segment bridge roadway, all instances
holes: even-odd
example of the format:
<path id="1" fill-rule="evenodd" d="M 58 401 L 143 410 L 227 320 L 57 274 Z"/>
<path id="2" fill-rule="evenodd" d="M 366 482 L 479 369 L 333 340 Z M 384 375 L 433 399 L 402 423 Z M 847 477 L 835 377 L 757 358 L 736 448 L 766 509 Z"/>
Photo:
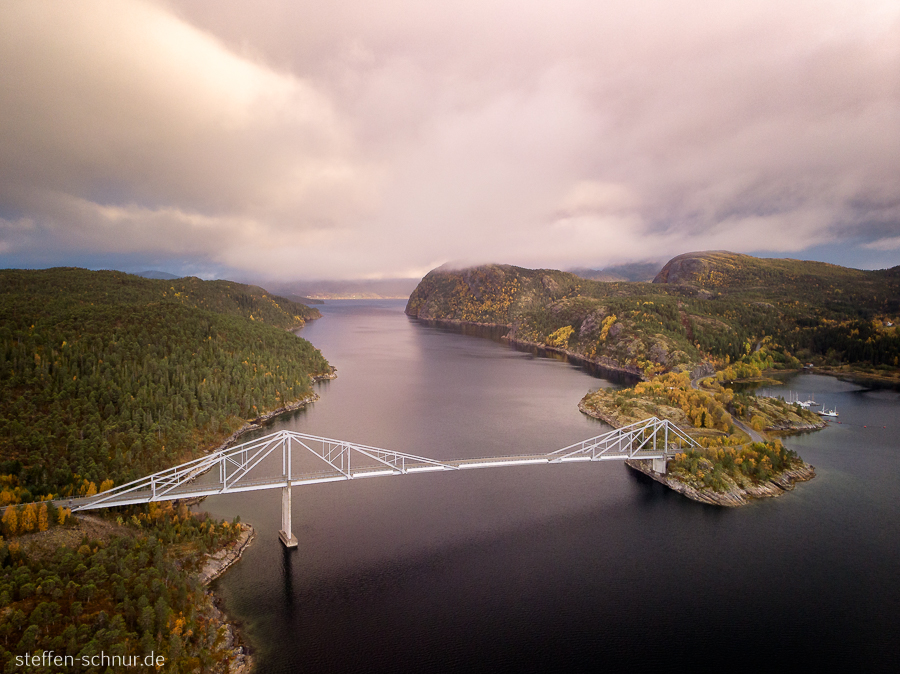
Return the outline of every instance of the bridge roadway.
<path id="1" fill-rule="evenodd" d="M 665 454 L 659 451 L 640 451 L 628 456 L 612 455 L 596 459 L 586 456 L 560 458 L 552 454 L 487 457 L 480 459 L 465 459 L 442 461 L 440 466 L 430 463 L 408 463 L 403 471 L 383 468 L 377 466 L 353 469 L 350 476 L 334 469 L 294 475 L 290 479 L 280 476 L 250 480 L 242 480 L 240 484 L 223 491 L 221 483 L 206 485 L 192 482 L 154 498 L 150 489 L 143 489 L 113 497 L 100 503 L 96 502 L 96 497 L 84 497 L 54 500 L 54 505 L 70 508 L 74 511 L 147 503 L 151 501 L 181 500 L 227 493 L 234 493 L 282 487 L 307 485 L 362 478 L 464 469 L 589 461 L 595 460 L 652 459 L 664 458 Z"/>
<path id="2" fill-rule="evenodd" d="M 685 446 L 697 446 L 693 440 L 669 421 L 653 417 L 546 454 L 525 454 L 441 461 L 415 455 L 288 431 L 279 431 L 153 474 L 93 496 L 56 500 L 55 505 L 77 511 L 278 488 L 282 489 L 282 540 L 289 548 L 298 544 L 291 532 L 291 488 L 297 486 L 373 477 L 494 467 L 633 459 L 654 460 L 654 470 L 665 472 L 666 459 Z M 325 463 L 319 470 L 299 465 L 311 458 Z M 281 455 L 280 468 L 276 459 Z"/>

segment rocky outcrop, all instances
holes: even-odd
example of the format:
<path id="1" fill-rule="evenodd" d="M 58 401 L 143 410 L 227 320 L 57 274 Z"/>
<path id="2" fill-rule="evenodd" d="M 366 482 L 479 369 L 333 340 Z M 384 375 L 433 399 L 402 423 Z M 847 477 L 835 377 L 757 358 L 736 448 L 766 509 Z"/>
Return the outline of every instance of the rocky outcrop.
<path id="1" fill-rule="evenodd" d="M 690 374 L 692 381 L 711 376 L 715 374 L 715 367 L 707 361 L 704 361 L 693 369 Z"/>
<path id="2" fill-rule="evenodd" d="M 199 577 L 202 584 L 206 585 L 219 576 L 228 568 L 239 560 L 246 549 L 251 543 L 255 536 L 255 532 L 252 526 L 242 523 L 240 525 L 241 531 L 236 540 L 214 553 L 208 555 L 201 570 Z"/>
<path id="3" fill-rule="evenodd" d="M 783 433 L 794 433 L 817 430 L 824 428 L 828 424 L 824 419 L 818 421 L 804 424 L 798 423 L 794 423 L 790 421 L 782 421 L 766 427 L 765 430 L 767 431 Z"/>
<path id="4" fill-rule="evenodd" d="M 252 674 L 254 663 L 253 657 L 248 648 L 242 644 L 240 636 L 236 628 L 232 623 L 228 622 L 228 618 L 219 607 L 216 597 L 209 592 L 209 606 L 207 612 L 210 619 L 224 627 L 222 644 L 225 650 L 231 654 L 224 666 L 226 674 Z"/>
<path id="5" fill-rule="evenodd" d="M 589 416 L 599 420 L 614 428 L 618 428 L 621 424 L 617 418 L 608 410 L 600 408 L 587 406 L 585 402 L 587 395 L 578 404 L 579 411 Z"/>
<path id="6" fill-rule="evenodd" d="M 653 283 L 682 284 L 691 284 L 695 282 L 697 277 L 705 271 L 709 265 L 706 259 L 710 252 L 693 252 L 680 255 L 671 259 L 654 278 Z"/>
<path id="7" fill-rule="evenodd" d="M 755 499 L 777 497 L 794 488 L 796 482 L 812 480 L 816 476 L 814 466 L 804 463 L 802 467 L 785 471 L 768 481 L 755 485 L 749 485 L 743 488 L 734 484 L 728 491 L 718 492 L 711 489 L 698 489 L 681 481 L 670 475 L 665 475 L 652 470 L 652 461 L 628 459 L 625 465 L 642 473 L 693 500 L 713 505 L 732 507 L 746 505 Z"/>

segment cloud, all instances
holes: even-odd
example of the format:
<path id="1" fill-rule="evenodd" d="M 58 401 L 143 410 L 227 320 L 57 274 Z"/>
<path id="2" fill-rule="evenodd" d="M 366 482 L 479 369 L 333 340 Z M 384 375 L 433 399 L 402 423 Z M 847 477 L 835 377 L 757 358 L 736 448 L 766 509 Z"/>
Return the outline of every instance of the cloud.
<path id="1" fill-rule="evenodd" d="M 348 132 L 328 99 L 302 78 L 269 69 L 236 55 L 211 36 L 174 17 L 156 5 L 137 1 L 74 3 L 11 2 L 0 7 L 0 85 L 6 93 L 0 100 L 0 146 L 5 159 L 0 166 L 0 195 L 5 209 L 35 215 L 41 235 L 17 242 L 5 225 L 7 244 L 25 250 L 29 244 L 128 252 L 152 250 L 219 256 L 231 245 L 238 247 L 283 234 L 306 236 L 366 209 L 378 179 L 376 170 L 350 156 Z"/>
<path id="2" fill-rule="evenodd" d="M 863 243 L 863 248 L 880 251 L 892 250 L 900 250 L 900 236 L 895 236 L 893 237 L 884 238 L 864 244 Z"/>
<path id="3" fill-rule="evenodd" d="M 494 261 L 541 266 L 599 265 L 714 248 L 787 254 L 825 243 L 894 241 L 900 234 L 900 12 L 895 2 L 643 2 L 566 0 L 553 4 L 504 0 L 426 3 L 410 0 L 308 2 L 193 0 L 98 0 L 64 3 L 10 0 L 0 10 L 0 235 L 3 260 L 66 259 L 67 250 L 197 259 L 199 265 L 280 278 L 394 276 L 448 260 Z"/>

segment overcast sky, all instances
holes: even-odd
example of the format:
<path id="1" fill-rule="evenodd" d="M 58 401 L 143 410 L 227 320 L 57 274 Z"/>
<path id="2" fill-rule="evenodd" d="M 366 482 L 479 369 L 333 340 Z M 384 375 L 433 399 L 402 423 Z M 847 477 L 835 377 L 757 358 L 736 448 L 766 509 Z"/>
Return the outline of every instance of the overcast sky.
<path id="1" fill-rule="evenodd" d="M 868 269 L 900 264 L 900 2 L 886 1 L 768 0 L 557 0 L 551 3 L 522 0 L 234 0 L 4 0 L 0 5 L 0 267 L 72 265 L 276 280 L 418 276 L 443 263 L 503 262 L 532 267 L 600 267 L 709 249 L 820 259 Z"/>

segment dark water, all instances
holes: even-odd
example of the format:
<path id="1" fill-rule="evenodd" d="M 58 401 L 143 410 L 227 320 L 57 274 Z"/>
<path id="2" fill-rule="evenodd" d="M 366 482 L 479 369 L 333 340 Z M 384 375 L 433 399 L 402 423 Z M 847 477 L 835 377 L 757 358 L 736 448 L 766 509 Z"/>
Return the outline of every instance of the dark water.
<path id="1" fill-rule="evenodd" d="M 818 477 L 785 496 L 731 511 L 693 503 L 613 462 L 533 466 L 381 478 L 295 488 L 292 515 L 300 549 L 287 553 L 279 544 L 280 490 L 208 499 L 204 507 L 220 517 L 239 515 L 258 529 L 258 540 L 216 586 L 255 646 L 259 672 L 571 672 L 683 667 L 752 670 L 804 665 L 863 672 L 892 668 L 900 648 L 900 457 L 900 395 L 892 390 L 869 391 L 831 378 L 798 375 L 785 386 L 839 408 L 842 424 L 787 441 L 818 469 Z M 439 458 L 544 452 L 604 432 L 605 426 L 578 413 L 576 403 L 589 388 L 612 385 L 564 362 L 513 350 L 500 343 L 422 325 L 403 316 L 403 302 L 327 302 L 323 318 L 301 331 L 339 370 L 339 379 L 319 385 L 321 400 L 306 410 L 273 422 L 264 432 L 286 428 Z"/>

